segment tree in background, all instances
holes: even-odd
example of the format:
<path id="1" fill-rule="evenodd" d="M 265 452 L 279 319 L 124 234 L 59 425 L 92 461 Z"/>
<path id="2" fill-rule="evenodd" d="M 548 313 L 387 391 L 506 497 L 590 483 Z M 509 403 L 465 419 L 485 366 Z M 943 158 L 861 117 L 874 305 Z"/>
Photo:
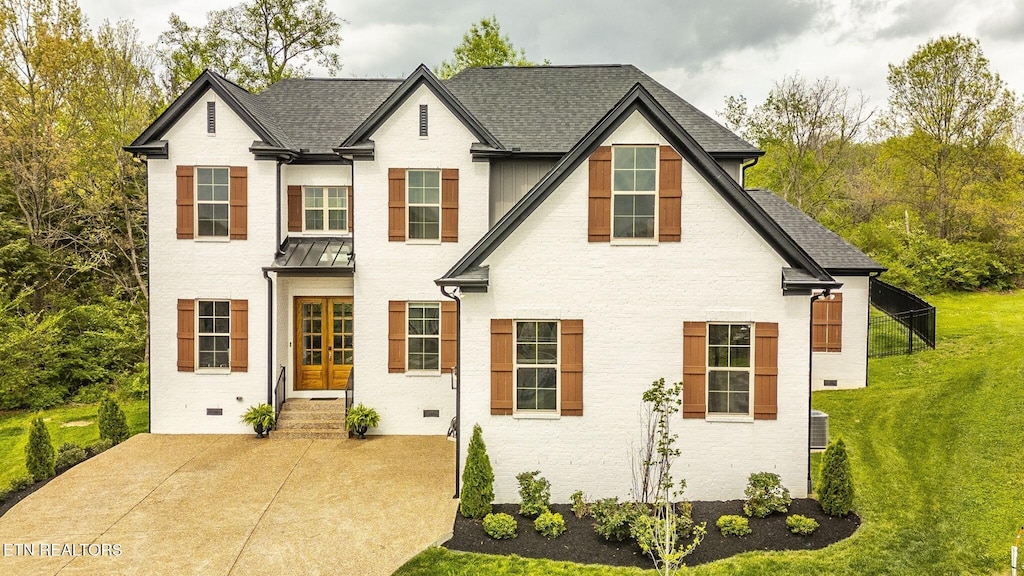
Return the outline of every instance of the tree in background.
<path id="1" fill-rule="evenodd" d="M 433 71 L 442 79 L 450 78 L 467 68 L 489 66 L 535 66 L 539 64 L 527 60 L 524 49 L 516 49 L 507 34 L 502 35 L 500 24 L 494 15 L 489 18 L 483 18 L 477 23 L 472 24 L 470 28 L 463 36 L 462 42 L 454 48 L 452 61 L 444 61 Z M 542 64 L 551 64 L 546 58 Z"/>
<path id="2" fill-rule="evenodd" d="M 917 210 L 927 231 L 941 239 L 957 240 L 972 238 L 972 207 L 986 200 L 993 183 L 989 173 L 989 152 L 1007 142 L 1020 109 L 1015 96 L 998 74 L 991 71 L 978 40 L 959 35 L 939 37 L 921 46 L 905 61 L 897 65 L 890 64 L 887 78 L 890 89 L 889 110 L 880 123 L 880 128 L 890 137 L 886 143 L 886 154 L 903 168 L 890 183 L 902 190 L 899 200 Z"/>
<path id="3" fill-rule="evenodd" d="M 743 97 L 727 97 L 725 115 L 728 126 L 766 151 L 766 155 L 748 173 L 748 186 L 771 189 L 813 217 L 834 219 L 845 210 L 844 184 L 851 159 L 851 148 L 864 129 L 873 112 L 867 108 L 866 99 L 862 96 L 852 97 L 849 90 L 828 77 L 811 82 L 794 74 L 776 82 L 765 101 L 749 110 Z"/>
<path id="4" fill-rule="evenodd" d="M 340 33 L 342 20 L 326 7 L 326 0 L 254 0 L 223 10 L 215 10 L 208 13 L 206 26 L 191 26 L 173 12 L 169 19 L 170 29 L 160 35 L 160 57 L 167 70 L 164 80 L 165 88 L 170 97 L 176 97 L 207 67 L 251 90 L 258 90 L 281 79 L 305 74 L 309 63 L 314 62 L 326 68 L 328 73 L 335 74 L 341 69 L 340 57 L 334 50 L 342 40 Z"/>

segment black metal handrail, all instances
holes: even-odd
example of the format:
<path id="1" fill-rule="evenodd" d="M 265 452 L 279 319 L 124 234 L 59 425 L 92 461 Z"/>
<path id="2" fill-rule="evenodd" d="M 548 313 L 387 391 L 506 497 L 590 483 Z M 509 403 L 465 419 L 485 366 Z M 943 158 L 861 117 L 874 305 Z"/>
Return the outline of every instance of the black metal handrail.
<path id="1" fill-rule="evenodd" d="M 927 348 L 936 348 L 936 309 L 926 301 L 906 291 L 879 280 L 872 278 L 869 285 L 870 304 L 885 315 L 873 315 L 869 321 L 869 357 L 881 357 L 902 354 L 909 354 Z"/>
<path id="2" fill-rule="evenodd" d="M 354 367 L 349 373 L 348 378 L 346 383 L 345 394 L 345 402 L 346 412 L 352 407 L 354 399 Z"/>
<path id="3" fill-rule="evenodd" d="M 286 368 L 282 365 L 275 385 L 274 392 L 275 420 L 275 428 L 280 416 L 285 399 L 286 375 Z"/>

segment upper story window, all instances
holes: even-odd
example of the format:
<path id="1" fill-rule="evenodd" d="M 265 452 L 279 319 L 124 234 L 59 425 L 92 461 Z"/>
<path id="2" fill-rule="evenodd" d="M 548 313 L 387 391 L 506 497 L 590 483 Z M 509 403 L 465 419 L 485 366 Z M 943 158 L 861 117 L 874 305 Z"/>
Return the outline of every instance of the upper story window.
<path id="1" fill-rule="evenodd" d="M 558 351 L 558 341 L 559 325 L 558 321 L 516 321 L 515 326 L 515 411 L 549 411 L 554 412 L 557 408 L 559 360 Z"/>
<path id="2" fill-rule="evenodd" d="M 707 402 L 707 413 L 750 415 L 751 367 L 752 349 L 751 324 L 708 324 L 708 344 L 707 363 L 708 367 Z"/>
<path id="3" fill-rule="evenodd" d="M 348 232 L 348 192 L 346 187 L 304 187 L 303 192 L 304 231 L 323 231 Z"/>
<path id="4" fill-rule="evenodd" d="M 231 305 L 230 301 L 213 301 L 199 300 L 198 305 L 198 328 L 197 332 L 198 340 L 198 368 L 230 368 L 230 309 Z"/>
<path id="5" fill-rule="evenodd" d="M 440 232 L 441 194 L 440 187 L 441 174 L 439 170 L 407 170 L 408 218 L 408 239 L 413 240 L 440 240 Z"/>
<path id="6" fill-rule="evenodd" d="M 227 238 L 229 234 L 229 167 L 196 167 L 196 236 L 201 237 L 220 237 Z"/>
<path id="7" fill-rule="evenodd" d="M 657 146 L 614 146 L 613 151 L 612 194 L 613 208 L 612 238 L 620 239 L 654 239 L 656 228 L 657 182 Z"/>

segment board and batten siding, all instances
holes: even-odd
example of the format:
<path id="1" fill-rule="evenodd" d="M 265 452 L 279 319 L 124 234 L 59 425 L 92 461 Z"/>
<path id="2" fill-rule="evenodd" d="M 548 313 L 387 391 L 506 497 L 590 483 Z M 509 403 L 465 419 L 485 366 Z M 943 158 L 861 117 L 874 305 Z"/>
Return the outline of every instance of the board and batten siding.
<path id="1" fill-rule="evenodd" d="M 778 374 L 763 372 L 751 377 L 777 378 L 775 419 L 729 419 L 711 417 L 673 420 L 673 428 L 685 450 L 673 469 L 675 477 L 687 481 L 687 499 L 741 499 L 750 472 L 777 472 L 795 498 L 806 495 L 809 298 L 783 295 L 778 281 L 785 262 L 684 159 L 682 163 L 681 240 L 644 246 L 589 242 L 588 237 L 588 161 L 583 161 L 549 197 L 483 262 L 490 270 L 490 291 L 462 295 L 462 419 L 465 431 L 480 423 L 494 469 L 496 502 L 518 502 L 516 474 L 524 470 L 537 470 L 552 483 L 552 502 L 565 502 L 577 488 L 595 497 L 629 498 L 632 485 L 631 450 L 640 440 L 641 395 L 655 379 L 677 382 L 684 379 L 684 328 L 687 322 L 744 322 L 778 326 Z M 581 416 L 533 419 L 491 412 L 492 326 L 492 319 L 580 319 L 584 324 L 582 369 L 583 411 Z M 632 115 L 602 144 L 669 144 L 641 115 Z M 702 344 L 694 354 L 706 352 Z"/>
<path id="2" fill-rule="evenodd" d="M 543 160 L 498 160 L 490 162 L 489 211 L 489 225 L 492 226 L 544 176 L 553 167 L 557 159 Z"/>

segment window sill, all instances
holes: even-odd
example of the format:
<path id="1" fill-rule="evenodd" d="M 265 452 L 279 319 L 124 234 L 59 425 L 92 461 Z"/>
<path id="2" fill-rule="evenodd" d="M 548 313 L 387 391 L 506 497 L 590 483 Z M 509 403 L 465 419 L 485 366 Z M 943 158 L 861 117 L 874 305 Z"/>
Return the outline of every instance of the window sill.
<path id="1" fill-rule="evenodd" d="M 709 422 L 729 422 L 750 423 L 754 423 L 754 417 L 751 415 L 738 415 L 716 414 L 706 414 L 705 420 Z"/>
<path id="2" fill-rule="evenodd" d="M 407 370 L 404 374 L 408 377 L 438 377 L 442 375 L 441 371 L 429 370 Z"/>
<path id="3" fill-rule="evenodd" d="M 405 243 L 409 245 L 441 245 L 441 239 L 439 238 L 437 239 L 407 239 Z"/>
<path id="4" fill-rule="evenodd" d="M 620 239 L 612 238 L 609 243 L 614 246 L 655 246 L 659 244 L 658 238 L 648 239 Z"/>
<path id="5" fill-rule="evenodd" d="M 202 375 L 227 375 L 231 374 L 230 368 L 198 368 L 195 370 L 195 374 Z"/>
<path id="6" fill-rule="evenodd" d="M 557 412 L 540 412 L 518 411 L 514 411 L 512 415 L 513 419 L 522 419 L 527 420 L 531 419 L 538 420 L 555 420 L 560 419 L 561 415 Z"/>
<path id="7" fill-rule="evenodd" d="M 321 230 L 304 230 L 301 232 L 301 236 L 312 237 L 322 236 L 327 237 L 351 237 L 352 235 L 348 230 L 329 230 L 325 231 Z"/>
<path id="8" fill-rule="evenodd" d="M 225 243 L 230 241 L 230 235 L 221 237 L 219 236 L 201 236 L 195 235 L 193 239 L 194 241 L 199 242 Z"/>

